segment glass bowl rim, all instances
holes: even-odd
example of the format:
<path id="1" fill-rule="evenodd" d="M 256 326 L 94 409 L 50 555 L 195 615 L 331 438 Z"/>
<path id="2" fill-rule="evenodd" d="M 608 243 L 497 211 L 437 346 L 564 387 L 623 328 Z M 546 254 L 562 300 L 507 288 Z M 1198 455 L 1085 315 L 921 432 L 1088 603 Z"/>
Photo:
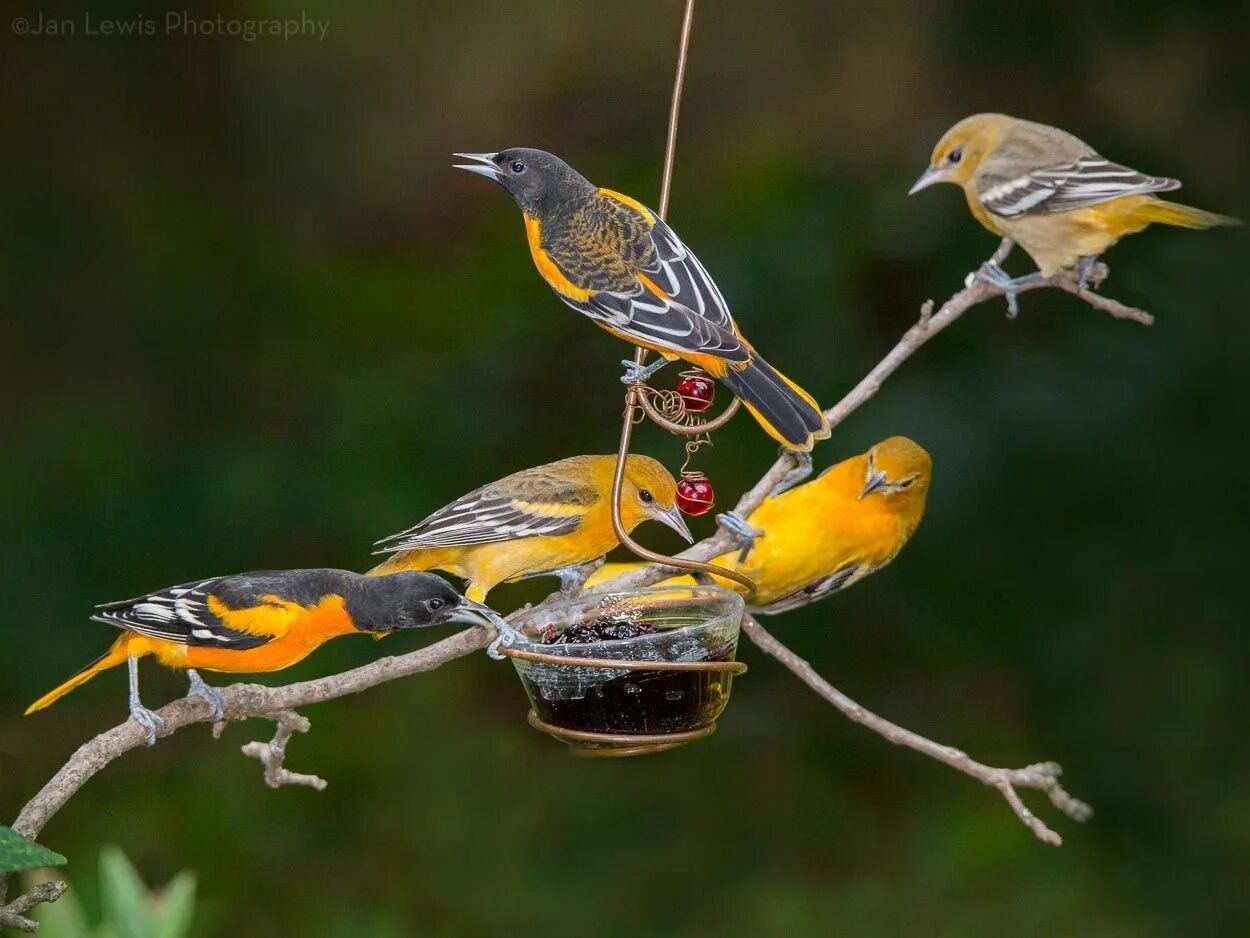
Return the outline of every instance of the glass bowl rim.
<path id="1" fill-rule="evenodd" d="M 614 596 L 625 597 L 647 596 L 662 593 L 682 593 L 693 597 L 704 596 L 717 600 L 728 600 L 728 609 L 701 622 L 696 622 L 655 633 L 639 635 L 623 639 L 606 639 L 586 644 L 548 644 L 530 640 L 527 635 L 524 649 L 570 657 L 595 657 L 588 652 L 599 647 L 628 648 L 631 643 L 645 644 L 659 637 L 678 636 L 686 632 L 705 628 L 716 619 L 738 619 L 737 625 L 734 629 L 735 635 L 740 633 L 742 618 L 746 610 L 744 596 L 734 591 L 720 586 L 703 584 L 662 586 L 658 584 L 640 588 L 599 592 L 589 591 L 578 596 L 562 599 L 542 607 L 542 613 L 580 605 Z M 569 654 L 570 649 L 577 649 L 577 653 Z M 514 659 L 514 663 L 519 663 L 520 659 Z"/>

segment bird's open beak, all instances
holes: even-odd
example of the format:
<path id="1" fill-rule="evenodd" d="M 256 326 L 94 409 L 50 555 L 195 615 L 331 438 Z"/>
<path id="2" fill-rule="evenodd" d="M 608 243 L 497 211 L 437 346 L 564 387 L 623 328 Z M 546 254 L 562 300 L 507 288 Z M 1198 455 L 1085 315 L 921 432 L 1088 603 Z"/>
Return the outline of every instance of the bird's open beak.
<path id="1" fill-rule="evenodd" d="M 657 512 L 654 518 L 674 530 L 688 543 L 693 544 L 694 539 L 683 517 L 678 508 L 675 506 L 669 509 Z"/>
<path id="2" fill-rule="evenodd" d="M 879 470 L 875 470 L 869 474 L 864 488 L 857 498 L 862 499 L 873 492 L 878 490 L 884 487 L 889 483 L 885 472 Z"/>
<path id="3" fill-rule="evenodd" d="M 448 621 L 466 624 L 481 624 L 485 623 L 496 625 L 502 621 L 502 617 L 492 609 L 484 604 L 470 600 L 464 599 L 460 607 Z"/>
<path id="4" fill-rule="evenodd" d="M 942 180 L 943 167 L 929 167 L 916 181 L 908 191 L 908 195 L 914 194 Z"/>
<path id="5" fill-rule="evenodd" d="M 494 164 L 495 153 L 454 153 L 453 156 L 474 161 L 472 164 L 453 164 L 453 168 L 459 169 L 484 176 L 497 181 L 502 178 L 500 171 Z"/>

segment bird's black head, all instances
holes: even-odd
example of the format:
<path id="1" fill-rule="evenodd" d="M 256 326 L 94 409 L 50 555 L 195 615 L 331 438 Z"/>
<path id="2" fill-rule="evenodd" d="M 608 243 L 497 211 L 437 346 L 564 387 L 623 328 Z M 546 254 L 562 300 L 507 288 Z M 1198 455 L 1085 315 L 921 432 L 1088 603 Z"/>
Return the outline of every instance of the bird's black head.
<path id="1" fill-rule="evenodd" d="M 467 164 L 455 164 L 456 168 L 479 174 L 495 180 L 512 195 L 525 214 L 541 219 L 551 209 L 564 203 L 593 195 L 597 190 L 592 184 L 562 160 L 548 152 L 529 148 L 512 148 L 493 153 L 458 153 L 454 156 L 474 161 Z"/>
<path id="2" fill-rule="evenodd" d="M 346 606 L 358 630 L 370 632 L 380 632 L 434 626 L 456 618 L 466 612 L 468 601 L 444 580 L 433 574 L 418 572 L 402 572 L 380 577 L 361 577 L 355 589 L 348 591 Z"/>

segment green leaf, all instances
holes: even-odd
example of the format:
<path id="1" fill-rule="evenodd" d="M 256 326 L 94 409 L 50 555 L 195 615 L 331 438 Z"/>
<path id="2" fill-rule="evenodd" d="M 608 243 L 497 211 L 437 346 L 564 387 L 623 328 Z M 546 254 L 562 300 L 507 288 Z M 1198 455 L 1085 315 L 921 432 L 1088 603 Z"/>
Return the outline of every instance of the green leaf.
<path id="1" fill-rule="evenodd" d="M 176 876 L 162 892 L 153 919 L 153 930 L 154 938 L 184 938 L 189 933 L 195 909 L 196 895 L 196 875 L 189 871 L 184 871 Z"/>
<path id="2" fill-rule="evenodd" d="M 63 865 L 67 862 L 65 857 L 34 843 L 8 827 L 0 826 L 0 872 L 15 872 L 46 867 Z"/>
<path id="3" fill-rule="evenodd" d="M 146 886 L 120 848 L 112 845 L 102 849 L 100 859 L 101 900 L 104 914 L 103 925 L 121 938 L 155 938 L 151 908 L 151 898 Z"/>

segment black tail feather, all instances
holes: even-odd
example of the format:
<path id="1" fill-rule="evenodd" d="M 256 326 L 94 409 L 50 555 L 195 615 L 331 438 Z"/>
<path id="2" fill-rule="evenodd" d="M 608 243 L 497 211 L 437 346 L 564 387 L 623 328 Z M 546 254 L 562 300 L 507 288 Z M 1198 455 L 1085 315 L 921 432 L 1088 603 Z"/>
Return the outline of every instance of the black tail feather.
<path id="1" fill-rule="evenodd" d="M 814 440 L 828 436 L 828 425 L 820 409 L 813 399 L 756 355 L 745 370 L 737 371 L 730 369 L 722 381 L 730 390 L 746 404 L 766 430 L 786 447 L 802 450 L 810 449 Z"/>

